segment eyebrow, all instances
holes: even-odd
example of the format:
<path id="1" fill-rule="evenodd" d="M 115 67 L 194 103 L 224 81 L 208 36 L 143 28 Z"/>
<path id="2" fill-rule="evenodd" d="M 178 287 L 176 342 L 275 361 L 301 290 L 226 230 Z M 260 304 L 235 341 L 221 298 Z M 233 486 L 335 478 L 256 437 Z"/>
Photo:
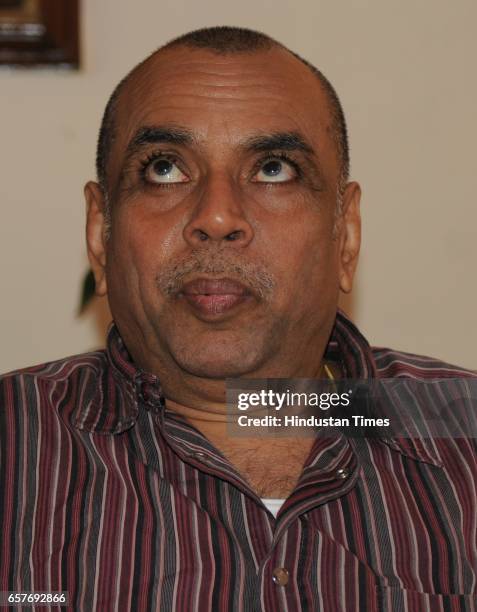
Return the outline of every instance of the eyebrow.
<path id="1" fill-rule="evenodd" d="M 298 132 L 277 132 L 276 133 L 266 134 L 252 137 L 243 141 L 241 146 L 246 150 L 253 152 L 264 152 L 276 150 L 299 151 L 312 155 L 316 154 L 314 150 Z"/>
<path id="2" fill-rule="evenodd" d="M 173 126 L 143 126 L 137 130 L 127 146 L 125 156 L 126 160 L 131 158 L 146 145 L 151 144 L 158 144 L 163 143 L 181 145 L 185 145 L 192 144 L 196 139 L 193 133 L 185 128 Z"/>
<path id="3" fill-rule="evenodd" d="M 181 145 L 189 145 L 197 142 L 197 138 L 193 132 L 185 128 L 177 126 L 143 126 L 137 130 L 127 147 L 126 152 L 126 159 L 134 156 L 144 145 L 151 144 L 158 144 L 163 143 Z M 313 155 L 316 151 L 308 144 L 303 136 L 296 132 L 275 132 L 273 133 L 260 135 L 251 137 L 242 141 L 240 146 L 245 150 L 252 152 L 265 152 L 279 149 L 290 151 L 300 151 Z"/>

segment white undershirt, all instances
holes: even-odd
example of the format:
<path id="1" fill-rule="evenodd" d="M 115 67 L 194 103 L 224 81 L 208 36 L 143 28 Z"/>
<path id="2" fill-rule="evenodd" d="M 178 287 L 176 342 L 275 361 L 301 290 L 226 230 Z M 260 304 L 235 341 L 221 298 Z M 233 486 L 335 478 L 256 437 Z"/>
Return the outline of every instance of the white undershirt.
<path id="1" fill-rule="evenodd" d="M 262 501 L 269 511 L 276 517 L 279 510 L 285 501 L 285 499 L 262 498 L 261 499 Z"/>

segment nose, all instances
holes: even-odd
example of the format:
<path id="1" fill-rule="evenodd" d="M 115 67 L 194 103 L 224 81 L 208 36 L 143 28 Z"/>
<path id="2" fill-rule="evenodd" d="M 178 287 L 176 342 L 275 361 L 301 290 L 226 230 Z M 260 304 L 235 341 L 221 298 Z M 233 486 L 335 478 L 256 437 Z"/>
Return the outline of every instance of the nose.
<path id="1" fill-rule="evenodd" d="M 194 248 L 205 246 L 207 243 L 226 244 L 237 247 L 243 247 L 250 243 L 254 234 L 252 226 L 247 218 L 239 190 L 230 177 L 224 175 L 220 176 L 209 177 L 194 209 L 192 216 L 184 228 L 183 234 L 187 243 Z"/>

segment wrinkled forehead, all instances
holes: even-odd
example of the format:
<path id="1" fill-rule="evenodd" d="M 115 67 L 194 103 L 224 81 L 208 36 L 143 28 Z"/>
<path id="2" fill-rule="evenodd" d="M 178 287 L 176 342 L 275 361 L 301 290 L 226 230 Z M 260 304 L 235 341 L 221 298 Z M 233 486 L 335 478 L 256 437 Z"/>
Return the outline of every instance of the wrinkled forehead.
<path id="1" fill-rule="evenodd" d="M 305 65 L 283 48 L 277 46 L 265 51 L 220 55 L 210 51 L 179 47 L 160 51 L 137 68 L 132 74 L 120 96 L 117 109 L 115 142 L 111 157 L 117 165 L 137 131 L 144 127 L 166 124 L 175 124 L 189 129 L 206 148 L 219 150 L 222 156 L 227 148 L 233 149 L 241 140 L 266 132 L 298 132 L 311 141 L 311 145 L 324 157 L 328 156 L 332 165 L 337 165 L 332 135 L 333 120 L 328 98 L 315 74 Z"/>

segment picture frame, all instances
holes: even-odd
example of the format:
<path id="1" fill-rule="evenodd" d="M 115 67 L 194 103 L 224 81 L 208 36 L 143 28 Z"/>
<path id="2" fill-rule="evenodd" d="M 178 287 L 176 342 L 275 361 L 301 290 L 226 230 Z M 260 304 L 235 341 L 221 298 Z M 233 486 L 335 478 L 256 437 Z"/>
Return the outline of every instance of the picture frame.
<path id="1" fill-rule="evenodd" d="M 0 0 L 0 66 L 21 67 L 44 67 L 53 66 L 70 69 L 79 69 L 79 0 Z"/>

